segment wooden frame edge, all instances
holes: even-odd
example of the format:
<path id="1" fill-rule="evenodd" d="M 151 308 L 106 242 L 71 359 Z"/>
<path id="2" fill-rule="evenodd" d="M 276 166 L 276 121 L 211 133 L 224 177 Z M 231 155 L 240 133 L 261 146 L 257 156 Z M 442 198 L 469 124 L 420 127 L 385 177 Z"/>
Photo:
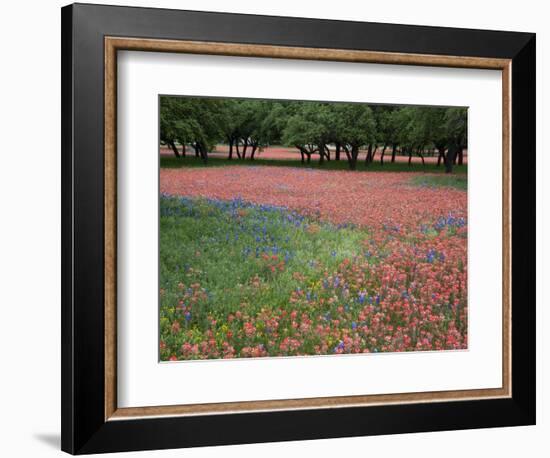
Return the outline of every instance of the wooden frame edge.
<path id="1" fill-rule="evenodd" d="M 255 57 L 346 62 L 390 64 L 401 65 L 417 65 L 468 68 L 493 69 L 504 69 L 510 61 L 510 59 L 471 57 L 424 54 L 412 54 L 404 53 L 322 48 L 310 48 L 285 46 L 195 41 L 131 38 L 107 36 L 105 42 L 107 46 L 122 50 L 181 53 L 246 57 Z"/>
<path id="2" fill-rule="evenodd" d="M 351 50 L 190 41 L 112 37 L 107 35 L 104 39 L 105 75 L 104 87 L 105 107 L 104 119 L 105 187 L 104 199 L 105 211 L 105 369 L 105 421 L 129 420 L 150 417 L 183 416 L 334 408 L 382 405 L 512 398 L 511 373 L 511 158 L 511 59 L 506 59 L 398 53 Z M 118 50 L 255 57 L 404 65 L 417 65 L 502 70 L 502 117 L 503 243 L 502 249 L 503 261 L 503 315 L 503 351 L 502 358 L 503 384 L 501 388 L 376 395 L 349 396 L 238 402 L 121 408 L 117 408 L 116 295 L 116 98 L 117 87 L 116 70 Z"/>
<path id="3" fill-rule="evenodd" d="M 502 72 L 502 181 L 503 185 L 502 194 L 502 225 L 503 229 L 502 236 L 502 315 L 503 324 L 502 328 L 503 338 L 503 388 L 506 392 L 508 397 L 512 397 L 512 275 L 512 64 L 511 60 L 504 65 Z"/>
<path id="4" fill-rule="evenodd" d="M 104 52 L 105 56 L 104 106 L 105 111 L 104 118 L 104 156 L 104 170 L 105 190 L 104 194 L 105 216 L 105 227 L 104 232 L 105 252 L 104 256 L 105 262 L 104 284 L 105 292 L 105 385 L 105 419 L 110 418 L 117 409 L 117 350 L 116 337 L 117 333 L 116 324 L 116 279 L 117 275 L 116 264 L 117 238 L 117 173 L 116 150 L 116 100 L 117 94 L 116 47 L 112 46 L 109 40 L 105 40 Z"/>
<path id="5" fill-rule="evenodd" d="M 404 404 L 428 403 L 446 401 L 461 401 L 485 399 L 501 399 L 509 397 L 504 387 L 498 389 L 447 391 L 395 394 L 309 398 L 260 401 L 230 402 L 226 403 L 136 407 L 116 409 L 107 420 L 112 421 L 137 419 L 150 417 L 189 416 L 232 414 L 240 414 L 256 412 L 285 411 L 321 409 L 336 409 L 341 408 Z"/>

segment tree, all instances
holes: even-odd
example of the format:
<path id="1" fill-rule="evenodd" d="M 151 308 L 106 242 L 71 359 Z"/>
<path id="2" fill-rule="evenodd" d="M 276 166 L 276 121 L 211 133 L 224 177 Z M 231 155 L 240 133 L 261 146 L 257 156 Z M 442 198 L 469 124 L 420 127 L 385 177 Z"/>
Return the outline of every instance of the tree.
<path id="1" fill-rule="evenodd" d="M 303 162 L 311 162 L 311 155 L 318 154 L 320 164 L 332 159 L 329 145 L 335 144 L 335 158 L 339 161 L 342 150 L 346 155 L 351 169 L 356 169 L 359 150 L 367 146 L 366 165 L 373 161 L 379 146 L 382 146 L 380 161 L 383 165 L 387 148 L 392 147 L 392 162 L 394 162 L 397 148 L 409 156 L 409 165 L 414 154 L 418 155 L 424 164 L 424 154 L 427 148 L 438 150 L 438 164 L 445 160 L 446 171 L 450 173 L 454 164 L 463 162 L 463 152 L 467 139 L 467 111 L 463 108 L 369 106 L 365 104 L 342 103 L 225 99 L 186 97 L 160 97 L 160 141 L 171 148 L 177 158 L 185 154 L 187 144 L 195 149 L 195 155 L 206 161 L 209 153 L 218 142 L 226 142 L 229 146 L 228 159 L 232 160 L 234 151 L 239 159 L 245 159 L 249 150 L 252 161 L 259 149 L 275 142 L 282 142 L 299 150 Z"/>
<path id="2" fill-rule="evenodd" d="M 176 157 L 181 157 L 175 143 L 181 143 L 183 150 L 181 155 L 185 155 L 185 143 L 191 144 L 195 150 L 197 156 L 206 161 L 208 152 L 223 136 L 224 113 L 222 101 L 217 99 L 203 98 L 161 97 L 160 106 L 160 142 L 171 147 Z"/>
<path id="3" fill-rule="evenodd" d="M 186 151 L 185 146 L 186 141 L 190 141 L 194 137 L 195 133 L 200 127 L 193 114 L 193 102 L 191 99 L 176 97 L 161 97 L 160 104 L 160 139 L 161 143 L 169 146 L 177 157 L 185 156 Z M 181 144 L 182 148 L 181 155 L 176 145 L 176 142 Z"/>
<path id="4" fill-rule="evenodd" d="M 376 125 L 373 113 L 371 108 L 365 104 L 349 103 L 334 104 L 334 123 L 335 140 L 342 145 L 348 159 L 350 169 L 355 170 L 357 166 L 357 161 L 360 147 L 366 144 L 375 142 Z"/>
<path id="5" fill-rule="evenodd" d="M 463 150 L 467 145 L 467 108 L 449 108 L 445 111 L 444 122 L 444 126 L 449 145 L 447 154 L 445 160 L 445 173 L 451 173 L 457 156 L 459 157 L 459 163 L 462 164 Z"/>
<path id="6" fill-rule="evenodd" d="M 311 155 L 318 151 L 318 147 L 315 140 L 317 136 L 318 127 L 311 115 L 311 106 L 306 102 L 299 102 L 296 112 L 288 118 L 282 135 L 284 144 L 295 147 L 300 151 L 302 164 L 307 156 L 307 163 L 311 162 Z"/>
<path id="7" fill-rule="evenodd" d="M 433 108 L 431 114 L 434 127 L 432 142 L 438 154 L 437 166 L 440 166 L 442 161 L 444 162 L 445 158 L 446 150 L 448 146 L 449 139 L 447 135 L 445 124 L 445 118 L 446 108 Z"/>
<path id="8" fill-rule="evenodd" d="M 210 98 L 194 98 L 190 99 L 193 104 L 193 118 L 199 128 L 194 131 L 193 144 L 197 155 L 201 157 L 205 163 L 208 158 L 208 153 L 223 137 L 224 105 L 222 100 Z"/>
<path id="9" fill-rule="evenodd" d="M 278 101 L 280 102 L 269 102 L 269 108 L 266 113 L 262 113 L 262 116 L 265 116 L 262 123 L 262 128 L 264 137 L 267 144 L 276 144 L 282 142 L 283 134 L 285 128 L 290 117 L 297 112 L 297 108 L 295 102 Z"/>
<path id="10" fill-rule="evenodd" d="M 237 153 L 240 159 L 245 159 L 246 157 L 247 150 L 250 144 L 250 138 L 252 134 L 257 127 L 259 120 L 257 119 L 256 112 L 260 101 L 250 100 L 240 100 L 238 106 L 238 111 L 236 115 L 237 128 L 239 135 L 236 145 Z M 239 152 L 239 146 L 242 146 L 242 150 Z"/>
<path id="11" fill-rule="evenodd" d="M 396 150 L 398 145 L 397 140 L 398 127 L 396 114 L 398 110 L 394 107 L 390 106 L 383 106 L 379 112 L 377 120 L 377 135 L 378 139 L 382 144 L 382 149 L 380 158 L 380 162 L 383 166 L 384 162 L 385 153 L 388 147 L 392 146 L 392 154 L 391 163 L 395 162 L 395 158 Z"/>
<path id="12" fill-rule="evenodd" d="M 367 153 L 365 159 L 365 164 L 367 165 L 373 162 L 378 148 L 378 143 L 381 137 L 380 130 L 382 119 L 387 108 L 382 105 L 375 105 L 371 107 L 373 115 L 375 128 L 373 141 L 369 142 L 367 145 Z"/>
<path id="13" fill-rule="evenodd" d="M 412 155 L 415 154 L 421 158 L 423 164 L 425 163 L 424 156 L 425 148 L 433 145 L 440 123 L 437 119 L 440 115 L 437 108 L 429 107 L 405 107 L 398 110 L 396 117 L 398 128 L 397 135 L 398 141 L 401 146 L 403 151 L 409 156 L 409 166 L 412 162 Z"/>
<path id="14" fill-rule="evenodd" d="M 240 136 L 239 113 L 239 101 L 234 99 L 226 99 L 221 109 L 221 120 L 222 122 L 220 127 L 223 133 L 225 140 L 229 147 L 228 160 L 232 160 L 234 148 L 237 144 Z M 240 154 L 237 147 L 237 155 L 240 160 Z"/>
<path id="15" fill-rule="evenodd" d="M 251 108 L 250 116 L 254 119 L 249 134 L 249 143 L 252 148 L 250 159 L 254 160 L 258 148 L 265 147 L 280 137 L 280 125 L 276 118 L 281 112 L 280 108 L 274 113 L 276 105 L 270 101 L 257 102 Z"/>

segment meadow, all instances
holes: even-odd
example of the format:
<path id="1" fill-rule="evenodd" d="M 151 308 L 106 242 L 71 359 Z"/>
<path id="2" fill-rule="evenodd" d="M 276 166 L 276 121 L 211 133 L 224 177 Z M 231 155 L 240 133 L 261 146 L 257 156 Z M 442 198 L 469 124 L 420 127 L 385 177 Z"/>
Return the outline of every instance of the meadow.
<path id="1" fill-rule="evenodd" d="M 228 165 L 210 158 L 207 166 L 198 161 L 162 158 L 160 209 L 160 356 L 162 361 L 198 359 L 466 349 L 468 344 L 467 299 L 467 223 L 466 174 L 401 173 L 396 163 L 381 170 L 344 171 L 334 164 L 325 169 L 264 163 Z"/>

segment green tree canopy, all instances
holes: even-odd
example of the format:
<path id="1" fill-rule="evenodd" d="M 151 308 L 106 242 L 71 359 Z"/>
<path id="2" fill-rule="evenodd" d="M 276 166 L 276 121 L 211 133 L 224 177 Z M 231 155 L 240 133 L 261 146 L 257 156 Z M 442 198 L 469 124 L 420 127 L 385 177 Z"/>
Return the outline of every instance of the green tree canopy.
<path id="1" fill-rule="evenodd" d="M 318 155 L 320 163 L 331 158 L 331 145 L 336 148 L 335 158 L 339 160 L 341 150 L 345 153 L 351 169 L 355 169 L 360 149 L 367 148 L 366 163 L 373 162 L 378 147 L 383 147 L 379 160 L 383 163 L 386 149 L 391 146 L 393 163 L 398 148 L 403 153 L 408 155 L 410 164 L 414 153 L 423 159 L 426 149 L 438 149 L 438 166 L 443 159 L 449 172 L 457 159 L 462 164 L 463 149 L 467 147 L 467 109 L 461 108 L 373 105 L 353 103 L 299 101 L 283 101 L 162 96 L 160 103 L 160 141 L 172 149 L 176 156 L 185 155 L 185 146 L 190 145 L 195 149 L 196 155 L 206 160 L 208 154 L 220 141 L 230 146 L 228 159 L 232 159 L 234 151 L 239 159 L 254 158 L 258 149 L 271 144 L 279 143 L 299 149 L 303 161 L 310 162 L 312 155 Z M 182 148 L 181 154 L 178 148 L 179 144 Z"/>

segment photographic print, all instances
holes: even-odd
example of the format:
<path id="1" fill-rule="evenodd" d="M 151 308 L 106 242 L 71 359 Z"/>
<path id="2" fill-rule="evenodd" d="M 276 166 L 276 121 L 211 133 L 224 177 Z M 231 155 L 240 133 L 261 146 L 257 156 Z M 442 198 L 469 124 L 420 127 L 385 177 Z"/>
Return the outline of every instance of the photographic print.
<path id="1" fill-rule="evenodd" d="M 62 8 L 62 137 L 61 442 L 63 451 L 80 454 L 527 425 L 536 424 L 535 203 L 536 36 L 530 33 L 78 4 Z"/>
<path id="2" fill-rule="evenodd" d="M 400 106 L 353 103 L 160 96 L 160 361 L 423 351 L 462 350 L 468 347 L 467 256 L 467 107 Z"/>

